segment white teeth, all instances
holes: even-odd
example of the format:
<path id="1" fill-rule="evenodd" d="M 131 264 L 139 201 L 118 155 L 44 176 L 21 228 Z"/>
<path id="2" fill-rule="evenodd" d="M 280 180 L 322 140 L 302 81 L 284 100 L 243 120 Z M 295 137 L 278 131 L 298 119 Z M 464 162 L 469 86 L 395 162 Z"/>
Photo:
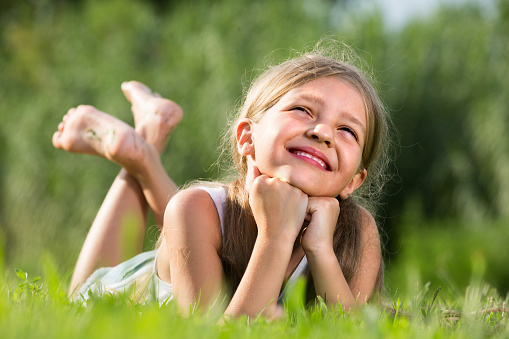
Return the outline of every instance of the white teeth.
<path id="1" fill-rule="evenodd" d="M 327 166 L 324 161 L 321 160 L 321 159 L 314 156 L 308 153 L 300 151 L 294 151 L 293 153 L 297 155 L 304 156 L 313 160 L 317 162 L 325 169 L 327 169 Z"/>

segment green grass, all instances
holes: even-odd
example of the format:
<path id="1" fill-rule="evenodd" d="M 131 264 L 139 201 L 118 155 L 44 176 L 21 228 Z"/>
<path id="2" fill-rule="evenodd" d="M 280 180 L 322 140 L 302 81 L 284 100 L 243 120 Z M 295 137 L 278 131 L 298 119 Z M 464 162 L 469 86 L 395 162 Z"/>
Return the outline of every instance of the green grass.
<path id="1" fill-rule="evenodd" d="M 506 313 L 499 311 L 507 306 L 509 286 L 507 232 L 509 213 L 507 132 L 508 44 L 509 1 L 494 0 L 495 11 L 490 16 L 470 5 L 442 9 L 435 15 L 412 23 L 398 32 L 390 32 L 379 16 L 347 13 L 348 20 L 333 19 L 344 10 L 332 1 L 318 1 L 309 9 L 309 1 L 182 1 L 162 13 L 142 1 L 109 1 L 85 0 L 80 6 L 64 5 L 62 1 L 19 1 L 0 18 L 0 112 L 0 314 L 0 338 L 57 337 L 276 337 L 304 336 L 362 338 L 385 337 L 420 338 L 458 338 L 509 337 Z M 195 314 L 183 319 L 172 302 L 161 310 L 157 305 L 137 306 L 124 297 L 94 299 L 87 308 L 69 302 L 65 297 L 69 276 L 64 274 L 76 260 L 81 243 L 118 168 L 99 159 L 74 160 L 73 156 L 52 149 L 51 135 L 68 108 L 84 103 L 91 104 L 132 124 L 130 110 L 117 85 L 128 79 L 142 80 L 166 97 L 174 98 L 187 112 L 162 160 L 178 185 L 192 178 L 216 177 L 209 168 L 216 158 L 216 141 L 229 110 L 241 94 L 243 86 L 268 59 L 281 60 L 289 51 L 331 34 L 352 45 L 375 70 L 380 90 L 401 133 L 397 167 L 402 182 L 386 200 L 387 229 L 393 244 L 389 251 L 386 304 L 370 306 L 353 315 L 317 306 L 306 310 L 298 291 L 290 295 L 284 318 L 274 321 L 238 319 L 219 327 L 214 317 Z M 502 297 L 486 284 L 487 280 L 502 293 Z M 149 227 L 149 233 L 157 236 L 157 227 Z M 15 271 L 14 266 L 30 272 Z"/>
<path id="2" fill-rule="evenodd" d="M 509 338 L 507 299 L 503 300 L 480 280 L 467 288 L 465 299 L 460 300 L 444 299 L 440 292 L 428 290 L 429 284 L 414 295 L 392 301 L 368 305 L 355 314 L 343 312 L 340 308 L 329 309 L 321 301 L 308 308 L 303 307 L 303 285 L 297 286 L 287 297 L 284 316 L 278 320 L 269 322 L 262 318 L 255 319 L 248 322 L 245 318 L 231 320 L 222 325 L 217 324 L 217 317 L 207 314 L 192 313 L 187 319 L 180 315 L 174 302 L 160 308 L 155 304 L 142 305 L 133 303 L 128 297 L 120 295 L 114 296 L 92 297 L 87 306 L 71 302 L 66 298 L 65 282 L 55 273 L 47 279 L 30 277 L 20 269 L 2 278 L 0 293 L 0 332 L 3 338 L 27 338 L 32 337 L 53 338 L 162 337 L 208 338 L 267 337 L 294 337 L 397 338 Z M 51 263 L 47 261 L 43 265 L 46 274 L 51 275 Z"/>

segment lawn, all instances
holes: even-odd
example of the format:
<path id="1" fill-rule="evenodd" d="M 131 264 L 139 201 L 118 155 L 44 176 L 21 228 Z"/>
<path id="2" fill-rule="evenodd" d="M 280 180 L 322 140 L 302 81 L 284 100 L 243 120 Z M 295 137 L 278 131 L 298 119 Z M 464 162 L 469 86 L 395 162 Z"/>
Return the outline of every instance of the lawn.
<path id="1" fill-rule="evenodd" d="M 86 307 L 79 303 L 70 302 L 66 297 L 65 284 L 55 271 L 50 260 L 46 258 L 42 264 L 46 278 L 31 277 L 20 269 L 12 273 L 17 279 L 3 277 L 0 300 L 0 332 L 3 338 L 110 338 L 115 337 L 130 338 L 141 337 L 230 338 L 245 337 L 262 338 L 300 337 L 395 338 L 509 338 L 508 313 L 507 303 L 482 281 L 473 282 L 465 291 L 465 296 L 459 300 L 448 299 L 441 289 L 431 290 L 427 283 L 418 292 L 403 299 L 376 301 L 352 313 L 344 313 L 340 307 L 332 309 L 319 300 L 312 305 L 303 306 L 304 281 L 298 282 L 285 301 L 284 317 L 270 322 L 263 318 L 226 320 L 222 325 L 217 324 L 218 316 L 193 312 L 187 319 L 178 314 L 174 301 L 160 307 L 153 303 L 145 305 L 136 304 L 124 295 L 92 297 Z"/>

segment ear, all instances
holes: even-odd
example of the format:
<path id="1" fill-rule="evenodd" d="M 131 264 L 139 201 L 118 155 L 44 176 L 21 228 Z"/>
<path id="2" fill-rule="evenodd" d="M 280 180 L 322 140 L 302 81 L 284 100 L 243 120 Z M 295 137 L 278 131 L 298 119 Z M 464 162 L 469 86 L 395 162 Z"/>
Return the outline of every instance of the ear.
<path id="1" fill-rule="evenodd" d="M 253 122 L 248 118 L 243 119 L 237 124 L 236 133 L 237 146 L 239 154 L 243 156 L 254 155 L 253 129 Z"/>
<path id="2" fill-rule="evenodd" d="M 348 198 L 352 193 L 362 185 L 365 180 L 367 176 L 367 171 L 368 170 L 364 169 L 355 174 L 354 176 L 340 194 L 341 199 L 344 200 Z"/>

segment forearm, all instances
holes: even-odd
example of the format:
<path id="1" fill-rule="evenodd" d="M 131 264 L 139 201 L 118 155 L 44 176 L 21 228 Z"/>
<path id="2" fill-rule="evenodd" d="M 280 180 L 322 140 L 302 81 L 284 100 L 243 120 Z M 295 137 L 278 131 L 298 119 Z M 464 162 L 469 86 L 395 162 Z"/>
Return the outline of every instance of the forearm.
<path id="1" fill-rule="evenodd" d="M 233 316 L 246 315 L 251 317 L 255 317 L 261 313 L 269 317 L 273 316 L 275 312 L 280 291 L 292 252 L 292 244 L 289 242 L 284 243 L 259 236 L 256 242 L 246 271 L 225 313 Z"/>
<path id="2" fill-rule="evenodd" d="M 353 309 L 356 304 L 356 300 L 345 278 L 331 246 L 330 250 L 323 251 L 322 253 L 311 254 L 307 253 L 307 259 L 313 279 L 316 294 L 325 300 L 330 305 L 337 305 L 339 302 L 344 310 L 348 310 Z"/>

